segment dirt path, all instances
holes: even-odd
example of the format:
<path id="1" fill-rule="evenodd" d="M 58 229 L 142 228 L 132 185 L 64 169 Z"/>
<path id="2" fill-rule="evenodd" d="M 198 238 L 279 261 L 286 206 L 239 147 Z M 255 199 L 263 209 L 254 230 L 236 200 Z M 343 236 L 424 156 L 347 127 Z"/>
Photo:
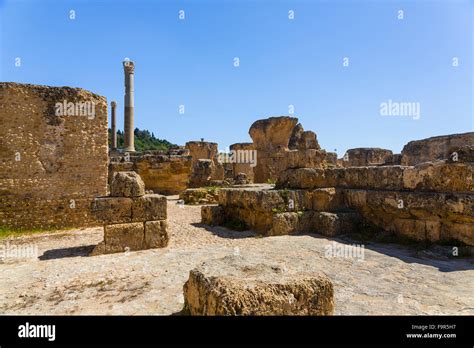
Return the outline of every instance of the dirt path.
<path id="1" fill-rule="evenodd" d="M 235 232 L 222 228 L 211 228 L 200 224 L 200 207 L 176 205 L 176 197 L 168 197 L 168 219 L 171 242 L 167 248 L 91 257 L 86 256 L 90 246 L 102 240 L 102 228 L 92 228 L 36 235 L 0 242 L 12 248 L 31 245 L 38 248 L 39 258 L 7 258 L 4 263 L 0 263 L 0 314 L 172 314 L 180 311 L 183 305 L 182 288 L 190 270 L 203 261 L 235 253 L 264 262 L 279 262 L 295 268 L 311 272 L 323 271 L 334 281 L 336 302 L 335 314 L 474 314 L 474 263 L 472 259 L 455 259 L 394 245 L 366 244 L 364 250 L 364 261 L 348 257 L 327 257 L 328 247 L 338 248 L 349 245 L 347 241 L 337 241 L 312 235 L 271 237 L 263 238 L 254 236 L 251 232 Z"/>

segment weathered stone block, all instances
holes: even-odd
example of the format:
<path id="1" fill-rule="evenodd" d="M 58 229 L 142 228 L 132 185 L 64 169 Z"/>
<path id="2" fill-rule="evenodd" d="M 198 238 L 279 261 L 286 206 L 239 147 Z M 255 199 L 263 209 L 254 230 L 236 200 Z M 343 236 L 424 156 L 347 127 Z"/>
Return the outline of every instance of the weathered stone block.
<path id="1" fill-rule="evenodd" d="M 287 160 L 287 168 L 319 168 L 326 157 L 326 152 L 322 150 L 310 149 L 303 150 L 291 150 L 286 152 Z"/>
<path id="2" fill-rule="evenodd" d="M 143 249 L 144 243 L 144 224 L 141 222 L 137 223 L 132 223 L 109 225 L 104 226 L 104 253 L 110 253 L 139 250 Z"/>
<path id="3" fill-rule="evenodd" d="M 116 197 L 139 197 L 145 195 L 145 185 L 143 181 L 139 175 L 132 171 L 130 172 L 115 172 L 112 181 L 110 185 L 110 195 Z"/>
<path id="4" fill-rule="evenodd" d="M 102 222 L 105 224 L 124 223 L 131 222 L 132 218 L 132 199 L 127 197 L 98 197 L 93 201 L 92 206 L 92 211 L 97 220 Z"/>
<path id="5" fill-rule="evenodd" d="M 415 219 L 395 218 L 392 223 L 386 226 L 386 230 L 391 231 L 398 235 L 417 241 L 422 241 L 426 240 L 426 226 L 424 221 Z"/>
<path id="6" fill-rule="evenodd" d="M 474 132 L 470 132 L 471 133 L 455 134 L 442 136 L 438 136 L 420 140 L 412 141 L 405 145 L 402 151 L 402 157 L 401 161 L 402 165 L 414 165 L 425 162 L 432 162 L 432 161 L 449 159 L 452 154 L 452 148 L 459 147 L 466 145 L 474 145 Z"/>
<path id="7" fill-rule="evenodd" d="M 444 161 L 428 162 L 412 167 L 405 167 L 403 175 L 403 189 L 418 191 L 453 192 L 474 192 L 474 163 L 453 163 L 449 164 Z"/>
<path id="8" fill-rule="evenodd" d="M 208 159 L 198 159 L 194 164 L 192 173 L 189 180 L 189 186 L 194 188 L 197 187 L 201 187 L 208 186 L 209 182 L 211 178 L 214 166 L 212 160 Z"/>
<path id="9" fill-rule="evenodd" d="M 342 163 L 344 167 L 353 167 L 376 166 L 383 165 L 388 162 L 392 162 L 393 158 L 393 154 L 391 150 L 389 150 L 378 148 L 356 148 L 347 150 L 343 158 Z"/>
<path id="10" fill-rule="evenodd" d="M 142 156 L 136 159 L 135 163 L 135 169 L 143 180 L 147 189 L 150 189 L 157 193 L 166 194 L 177 194 L 187 188 L 189 179 L 192 169 L 192 157 L 185 154 L 181 155 L 172 155 L 172 153 L 176 153 L 176 150 L 170 150 L 168 155 L 161 155 L 151 154 Z"/>
<path id="11" fill-rule="evenodd" d="M 343 196 L 342 191 L 335 188 L 324 188 L 322 189 L 317 189 L 312 191 L 312 209 L 316 211 L 326 211 L 328 212 L 340 210 L 345 208 Z"/>
<path id="12" fill-rule="evenodd" d="M 298 213 L 294 212 L 286 212 L 284 213 L 280 213 L 273 215 L 271 229 L 265 235 L 269 236 L 288 235 L 300 232 L 300 217 Z"/>
<path id="13" fill-rule="evenodd" d="M 313 231 L 321 234 L 327 236 L 335 236 L 343 234 L 350 234 L 356 232 L 358 227 L 361 220 L 360 216 L 356 213 L 352 212 L 340 212 L 336 213 L 324 212 L 315 212 L 312 217 L 312 223 Z"/>
<path id="14" fill-rule="evenodd" d="M 167 223 L 164 219 L 160 221 L 149 221 L 145 222 L 144 226 L 145 230 L 144 240 L 144 244 L 143 249 L 153 248 L 162 248 L 167 246 L 169 241 L 169 237 L 167 231 Z"/>
<path id="15" fill-rule="evenodd" d="M 140 221 L 161 220 L 165 220 L 167 217 L 167 201 L 166 197 L 158 194 L 147 194 L 140 197 L 133 199 L 132 204 L 132 221 L 135 222 Z"/>
<path id="16" fill-rule="evenodd" d="M 215 226 L 221 225 L 224 221 L 224 212 L 222 208 L 223 207 L 217 206 L 209 205 L 205 205 L 201 207 L 201 222 L 208 225 Z"/>
<path id="17" fill-rule="evenodd" d="M 334 292 L 332 284 L 328 277 L 323 274 L 305 274 L 289 270 L 281 265 L 271 265 L 248 261 L 240 257 L 231 256 L 205 263 L 190 272 L 189 278 L 183 287 L 185 303 L 185 313 L 195 315 L 332 315 L 334 308 Z"/>
<path id="18" fill-rule="evenodd" d="M 446 241 L 452 241 L 456 240 L 461 242 L 467 245 L 474 246 L 474 223 L 460 223 L 448 221 L 443 221 L 441 226 L 440 239 Z"/>

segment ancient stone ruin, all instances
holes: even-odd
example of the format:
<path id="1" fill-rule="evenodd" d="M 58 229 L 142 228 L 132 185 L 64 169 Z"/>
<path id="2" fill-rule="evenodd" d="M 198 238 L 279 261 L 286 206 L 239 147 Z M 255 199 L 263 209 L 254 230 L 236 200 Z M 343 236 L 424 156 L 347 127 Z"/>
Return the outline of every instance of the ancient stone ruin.
<path id="1" fill-rule="evenodd" d="M 474 246 L 474 202 L 472 193 L 474 189 L 472 147 L 461 145 L 474 143 L 474 133 L 438 137 L 407 144 L 400 155 L 395 155 L 390 151 L 376 148 L 347 150 L 345 158 L 336 160 L 318 147 L 314 133 L 305 133 L 294 118 L 284 117 L 257 121 L 249 128 L 259 155 L 255 173 L 256 181 L 261 182 L 277 177 L 276 187 L 269 185 L 239 188 L 223 188 L 219 190 L 218 205 L 202 206 L 202 222 L 211 225 L 224 225 L 228 222 L 237 222 L 264 235 L 280 235 L 307 232 L 315 232 L 328 236 L 359 233 L 365 229 L 370 228 L 380 233 L 390 233 L 397 237 L 426 242 L 453 242 Z M 399 161 L 417 165 L 393 165 Z M 289 149 L 287 144 L 292 144 L 293 150 Z"/>
<path id="2" fill-rule="evenodd" d="M 165 196 L 145 193 L 145 185 L 138 174 L 134 172 L 117 172 L 112 179 L 110 197 L 97 197 L 93 203 L 92 209 L 98 220 L 104 223 L 104 241 L 95 247 L 91 254 L 97 254 L 130 251 L 164 247 L 168 244 L 168 236 L 166 228 L 167 208 L 167 201 Z"/>
<path id="3" fill-rule="evenodd" d="M 96 196 L 104 196 L 107 192 L 107 164 L 108 160 L 107 129 L 107 103 L 105 98 L 79 88 L 61 87 L 53 87 L 13 83 L 0 83 L 0 118 L 3 122 L 0 130 L 0 222 L 3 227 L 24 228 L 59 228 L 77 226 L 97 225 L 97 221 L 91 213 L 91 205 Z"/>
<path id="4" fill-rule="evenodd" d="M 173 149 L 167 152 L 157 151 L 149 151 L 139 154 L 116 154 L 111 157 L 108 174 L 110 183 L 114 173 L 124 171 L 134 171 L 139 174 L 145 183 L 147 189 L 162 194 L 168 195 L 177 194 L 186 189 L 189 185 L 189 180 L 192 170 L 192 158 L 189 154 L 189 151 L 183 148 Z"/>
<path id="5" fill-rule="evenodd" d="M 278 178 L 279 173 L 289 168 L 302 167 L 320 167 L 329 164 L 336 164 L 337 158 L 336 153 L 329 153 L 321 149 L 317 141 L 315 133 L 310 131 L 304 131 L 302 125 L 298 123 L 298 119 L 293 117 L 284 116 L 280 117 L 272 117 L 254 122 L 250 128 L 249 133 L 253 141 L 253 145 L 257 151 L 257 164 L 254 169 L 254 183 L 260 183 L 275 182 Z"/>
<path id="6" fill-rule="evenodd" d="M 104 225 L 104 241 L 93 250 L 94 254 L 163 247 L 169 242 L 166 227 L 166 197 L 155 194 L 146 194 L 144 181 L 134 172 L 114 172 L 108 191 L 107 181 L 108 169 L 107 120 L 107 104 L 105 98 L 81 89 L 52 87 L 9 83 L 0 83 L 0 116 L 2 120 L 0 152 L 0 217 L 1 227 L 21 229 L 42 229 Z M 115 102 L 111 107 L 115 113 Z"/>
<path id="7" fill-rule="evenodd" d="M 134 143 L 134 63 L 127 60 L 124 64 L 125 80 L 124 120 L 125 136 L 124 148 L 118 148 L 116 133 L 116 102 L 111 102 L 111 148 L 107 146 L 108 131 L 106 98 L 78 88 L 41 86 L 0 82 L 0 117 L 3 126 L 0 130 L 0 227 L 26 230 L 92 226 L 103 233 L 103 240 L 97 244 L 97 238 L 89 255 L 111 254 L 158 248 L 168 257 L 172 239 L 180 233 L 185 235 L 204 234 L 208 248 L 225 236 L 230 239 L 300 234 L 319 234 L 333 240 L 342 235 L 374 241 L 389 237 L 391 241 L 454 245 L 472 250 L 474 243 L 474 133 L 454 134 L 409 142 L 400 153 L 375 147 L 348 149 L 342 158 L 321 148 L 315 132 L 304 129 L 295 117 L 283 116 L 257 120 L 248 130 L 253 142 L 231 144 L 229 153 L 219 153 L 217 142 L 193 141 L 166 151 L 136 151 Z M 191 271 L 183 289 L 183 314 L 196 315 L 330 315 L 334 313 L 335 293 L 332 275 L 314 271 L 306 272 L 307 262 L 295 269 L 284 261 L 270 263 L 265 260 L 265 242 L 283 238 L 285 248 L 292 249 L 291 241 L 301 237 L 265 238 L 262 251 L 251 244 L 259 256 L 248 259 L 239 252 L 225 256 L 230 242 L 213 249 L 214 258 L 204 262 L 189 261 L 186 254 L 196 245 L 178 240 L 184 246 L 178 259 Z M 183 224 L 174 216 L 168 221 L 168 211 L 173 212 L 175 202 L 201 206 L 201 223 L 194 217 Z M 193 257 L 205 258 L 210 250 L 199 248 Z M 106 255 L 89 260 L 117 257 Z M 310 250 L 309 257 L 313 260 L 315 250 Z M 200 208 L 185 207 L 196 213 Z M 180 230 L 190 226 L 192 232 Z"/>

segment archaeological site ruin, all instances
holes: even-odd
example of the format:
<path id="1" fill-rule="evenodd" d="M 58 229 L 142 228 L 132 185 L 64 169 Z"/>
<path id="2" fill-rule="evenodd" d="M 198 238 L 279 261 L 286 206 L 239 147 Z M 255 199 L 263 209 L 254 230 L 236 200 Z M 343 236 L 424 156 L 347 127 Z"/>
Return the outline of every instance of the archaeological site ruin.
<path id="1" fill-rule="evenodd" d="M 0 348 L 35 346 L 206 346 L 351 346 L 425 346 L 474 347 L 474 325 L 474 0 L 421 0 L 399 1 L 347 0 L 330 1 L 304 0 L 120 0 L 0 0 Z"/>
<path id="2" fill-rule="evenodd" d="M 20 245 L 34 243 L 42 253 L 36 257 L 59 277 L 55 282 L 23 282 L 18 286 L 33 289 L 35 301 L 23 296 L 18 302 L 14 294 L 0 300 L 1 313 L 40 314 L 50 310 L 49 304 L 56 303 L 52 313 L 65 314 L 281 315 L 386 314 L 472 314 L 473 297 L 458 298 L 470 284 L 449 285 L 464 277 L 457 270 L 471 270 L 474 251 L 474 133 L 448 134 L 410 141 L 399 153 L 377 147 L 348 149 L 342 157 L 321 147 L 315 130 L 306 130 L 295 116 L 279 116 L 259 119 L 249 126 L 250 141 L 232 144 L 226 152 L 220 151 L 217 143 L 201 139 L 163 150 L 137 151 L 135 144 L 134 62 L 126 59 L 123 63 L 125 86 L 123 110 L 123 147 L 118 144 L 117 136 L 121 103 L 80 88 L 44 86 L 9 82 L 0 82 L 0 229 L 11 232 L 7 242 Z M 5 257 L 1 266 L 9 277 L 6 284 L 14 284 L 14 265 L 25 261 L 10 261 Z M 32 262 L 32 269 L 22 268 L 17 275 L 22 280 L 37 268 Z M 73 307 L 67 296 L 75 296 L 82 305 Z M 444 282 L 440 271 L 451 272 L 450 281 Z M 150 299 L 154 305 L 144 304 L 141 297 Z M 40 269 L 45 278 L 49 270 Z"/>

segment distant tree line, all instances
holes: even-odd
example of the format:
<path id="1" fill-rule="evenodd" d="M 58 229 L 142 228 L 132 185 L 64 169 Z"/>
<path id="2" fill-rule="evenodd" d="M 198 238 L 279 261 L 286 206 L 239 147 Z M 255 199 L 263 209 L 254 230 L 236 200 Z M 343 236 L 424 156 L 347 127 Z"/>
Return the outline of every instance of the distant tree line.
<path id="1" fill-rule="evenodd" d="M 178 146 L 164 139 L 160 139 L 155 137 L 153 132 L 151 133 L 147 130 L 141 130 L 136 127 L 134 131 L 135 143 L 135 148 L 137 151 L 156 150 L 160 150 L 167 151 L 171 147 Z M 119 130 L 117 132 L 117 148 L 124 148 L 124 135 L 123 131 Z M 112 139 L 110 127 L 108 131 L 109 137 L 109 149 L 111 146 L 111 141 Z"/>

